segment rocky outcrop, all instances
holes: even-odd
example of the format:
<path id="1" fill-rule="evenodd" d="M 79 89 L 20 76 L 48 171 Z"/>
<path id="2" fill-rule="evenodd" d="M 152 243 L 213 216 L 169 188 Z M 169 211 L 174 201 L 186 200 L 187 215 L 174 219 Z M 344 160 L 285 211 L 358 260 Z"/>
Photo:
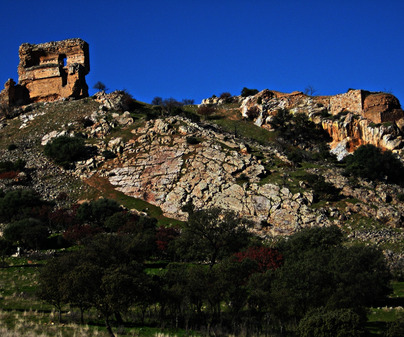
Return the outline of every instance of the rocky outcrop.
<path id="1" fill-rule="evenodd" d="M 116 190 L 130 196 L 142 199 L 161 208 L 166 216 L 183 220 L 187 219 L 187 214 L 182 211 L 182 207 L 190 201 L 198 208 L 219 207 L 231 210 L 254 221 L 263 233 L 274 235 L 279 234 L 288 234 L 300 227 L 331 224 L 321 211 L 309 207 L 314 198 L 311 193 L 292 193 L 288 187 L 269 183 L 262 183 L 262 178 L 269 174 L 261 162 L 247 151 L 247 147 L 233 136 L 221 133 L 201 126 L 181 117 L 171 117 L 148 122 L 143 126 L 132 131 L 132 139 L 124 141 L 121 137 L 108 142 L 108 148 L 117 153 L 118 157 L 101 165 L 96 165 L 85 174 L 89 177 L 94 174 L 106 177 Z M 270 156 L 278 156 L 275 150 L 268 148 L 262 149 Z M 199 144 L 190 144 L 186 141 L 189 136 L 198 139 Z"/>
<path id="2" fill-rule="evenodd" d="M 364 117 L 374 122 L 375 123 L 394 122 L 404 117 L 402 109 L 398 99 L 394 96 L 390 94 L 386 93 L 379 93 L 367 96 L 364 101 L 363 114 Z"/>
<path id="3" fill-rule="evenodd" d="M 381 148 L 400 152 L 404 145 L 402 138 L 404 122 L 404 113 L 397 98 L 390 94 L 384 93 L 374 93 L 363 90 L 350 90 L 346 93 L 333 96 L 309 96 L 299 92 L 294 92 L 287 94 L 266 89 L 255 95 L 247 97 L 241 100 L 240 110 L 244 118 L 253 120 L 256 125 L 271 129 L 270 122 L 280 109 L 287 109 L 294 113 L 305 113 L 316 123 L 322 125 L 332 138 L 331 146 L 340 159 L 363 144 L 371 144 Z"/>
<path id="4" fill-rule="evenodd" d="M 402 132 L 394 123 L 377 125 L 365 118 L 351 113 L 346 115 L 337 120 L 327 119 L 322 119 L 321 123 L 323 128 L 327 131 L 332 138 L 331 148 L 334 149 L 342 145 L 344 146 L 347 154 L 354 151 L 359 146 L 365 144 L 371 144 L 385 150 L 390 150 L 392 151 L 402 149 L 403 145 Z"/>
<path id="5" fill-rule="evenodd" d="M 5 88 L 0 95 L 3 104 L 16 105 L 26 104 L 32 102 L 52 101 L 67 98 L 80 98 L 88 96 L 88 87 L 85 80 L 85 76 L 89 73 L 90 69 L 89 62 L 89 45 L 84 41 L 80 39 L 69 39 L 61 41 L 44 43 L 36 45 L 25 43 L 20 46 L 19 51 L 20 62 L 18 68 L 19 81 L 17 86 L 12 80 L 7 81 Z"/>

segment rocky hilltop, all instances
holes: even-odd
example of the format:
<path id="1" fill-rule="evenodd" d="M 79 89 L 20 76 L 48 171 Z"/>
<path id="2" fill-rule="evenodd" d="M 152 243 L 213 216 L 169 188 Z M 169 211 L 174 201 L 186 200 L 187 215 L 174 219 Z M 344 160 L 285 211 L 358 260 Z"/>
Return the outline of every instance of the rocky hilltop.
<path id="1" fill-rule="evenodd" d="M 100 93 L 91 98 L 72 101 L 32 104 L 19 109 L 20 116 L 3 120 L 1 131 L 1 160 L 16 160 L 21 158 L 27 161 L 27 168 L 19 178 L 1 179 L 2 189 L 29 187 L 35 189 L 45 197 L 53 200 L 62 193 L 69 195 L 59 205 L 102 196 L 123 199 L 131 209 L 152 214 L 157 209 L 160 218 L 165 217 L 164 223 L 173 223 L 177 220 L 187 220 L 187 213 L 182 210 L 189 201 L 198 208 L 219 207 L 231 210 L 255 223 L 254 231 L 267 238 L 290 234 L 302 227 L 337 225 L 347 231 L 352 240 L 375 242 L 385 248 L 392 261 L 400 258 L 402 251 L 404 214 L 403 187 L 381 181 L 373 181 L 345 176 L 343 168 L 331 160 L 304 162 L 297 165 L 289 159 L 287 151 L 276 142 L 276 131 L 271 131 L 270 120 L 276 110 L 288 108 L 297 112 L 304 112 L 331 134 L 333 145 L 345 144 L 345 154 L 362 144 L 369 143 L 393 150 L 401 155 L 401 140 L 400 119 L 388 122 L 376 123 L 358 113 L 351 112 L 335 112 L 333 116 L 326 99 L 310 97 L 302 94 L 283 95 L 265 91 L 246 98 L 234 97 L 227 103 L 206 101 L 202 104 L 216 104 L 215 115 L 201 120 L 197 114 L 198 106 L 188 106 L 168 114 L 161 106 L 152 106 L 134 100 L 124 91 L 108 94 Z M 79 135 L 85 139 L 89 155 L 66 170 L 56 165 L 43 155 L 43 146 L 62 135 Z M 308 177 L 318 176 L 335 191 L 336 197 L 330 198 L 318 192 Z M 392 116 L 401 116 L 396 110 Z M 286 104 L 295 100 L 299 103 Z M 256 114 L 251 118 L 252 109 Z"/>
<path id="2" fill-rule="evenodd" d="M 253 120 L 256 125 L 270 129 L 272 117 L 281 109 L 286 109 L 294 113 L 303 113 L 308 115 L 310 119 L 324 128 L 332 138 L 331 147 L 340 159 L 352 152 L 359 146 L 365 144 L 370 144 L 402 154 L 403 142 L 404 113 L 397 98 L 393 94 L 350 89 L 347 93 L 331 96 L 310 96 L 297 91 L 287 94 L 266 89 L 254 95 L 246 97 L 237 96 L 231 99 L 241 104 L 240 109 L 243 117 Z M 203 105 L 210 104 L 219 105 L 224 102 L 217 98 L 202 100 Z"/>

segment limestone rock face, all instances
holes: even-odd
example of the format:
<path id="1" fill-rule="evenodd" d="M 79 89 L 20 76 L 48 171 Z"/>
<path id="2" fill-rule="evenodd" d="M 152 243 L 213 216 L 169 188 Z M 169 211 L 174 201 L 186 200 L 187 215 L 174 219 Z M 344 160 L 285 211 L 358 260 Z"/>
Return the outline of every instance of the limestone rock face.
<path id="1" fill-rule="evenodd" d="M 7 97 L 8 104 L 21 105 L 31 102 L 52 101 L 64 98 L 80 98 L 88 96 L 88 87 L 85 80 L 85 76 L 89 73 L 90 69 L 89 62 L 89 44 L 80 39 L 69 39 L 64 41 L 50 42 L 36 45 L 25 43 L 20 46 L 19 53 L 20 62 L 18 68 L 19 81 L 17 87 L 12 83 L 6 84 L 4 91 L 0 96 Z"/>
<path id="2" fill-rule="evenodd" d="M 331 96 L 309 96 L 297 91 L 289 94 L 266 89 L 255 95 L 247 97 L 241 101 L 240 110 L 244 118 L 253 119 L 256 125 L 266 128 L 271 129 L 270 122 L 280 109 L 287 109 L 294 113 L 305 113 L 316 123 L 321 125 L 329 134 L 333 140 L 331 144 L 332 149 L 336 148 L 337 156 L 341 159 L 350 152 L 354 151 L 358 146 L 365 144 L 371 144 L 383 149 L 394 150 L 399 150 L 403 148 L 404 113 L 397 98 L 391 94 L 383 93 L 373 93 L 368 91 L 350 89 L 347 93 Z"/>
<path id="3" fill-rule="evenodd" d="M 143 127 L 132 130 L 133 139 L 125 142 L 120 138 L 115 139 L 121 144 L 122 150 L 119 156 L 102 169 L 103 174 L 116 189 L 127 195 L 142 199 L 161 208 L 165 216 L 186 220 L 187 214 L 180 209 L 190 201 L 198 208 L 219 207 L 234 211 L 241 216 L 249 218 L 258 224 L 269 224 L 265 230 L 269 235 L 289 234 L 298 228 L 318 224 L 325 225 L 330 224 L 329 220 L 321 217 L 321 213 L 309 207 L 313 199 L 311 195 L 294 194 L 286 187 L 280 187 L 270 183 L 262 184 L 261 179 L 268 173 L 260 161 L 249 153 L 246 146 L 240 145 L 240 141 L 232 135 L 220 133 L 203 127 L 182 117 L 171 117 L 147 122 Z M 199 144 L 187 144 L 186 136 L 191 136 L 200 140 Z M 268 148 L 269 155 L 277 156 L 273 149 Z"/>

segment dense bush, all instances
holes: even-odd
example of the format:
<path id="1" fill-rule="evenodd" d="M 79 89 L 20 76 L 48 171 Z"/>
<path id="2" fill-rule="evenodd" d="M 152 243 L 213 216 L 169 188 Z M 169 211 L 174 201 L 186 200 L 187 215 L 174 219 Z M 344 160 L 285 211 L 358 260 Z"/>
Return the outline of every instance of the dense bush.
<path id="1" fill-rule="evenodd" d="M 198 107 L 197 113 L 200 115 L 205 116 L 203 117 L 207 118 L 216 112 L 216 108 L 214 106 L 210 105 L 202 105 Z"/>
<path id="2" fill-rule="evenodd" d="M 9 241 L 17 244 L 25 248 L 36 249 L 41 249 L 46 247 L 46 241 L 49 235 L 49 232 L 46 226 L 39 220 L 30 218 L 17 221 L 9 224 L 5 228 L 3 234 L 5 239 Z"/>
<path id="3" fill-rule="evenodd" d="M 351 309 L 341 309 L 329 311 L 325 308 L 321 308 L 310 312 L 300 321 L 298 328 L 299 336 L 302 337 L 359 337 L 364 336 L 364 319 Z"/>
<path id="4" fill-rule="evenodd" d="M 187 144 L 192 145 L 196 145 L 200 143 L 200 142 L 196 137 L 190 136 L 186 138 L 186 140 Z"/>
<path id="5" fill-rule="evenodd" d="M 241 96 L 244 97 L 246 97 L 254 95 L 258 93 L 259 91 L 256 89 L 251 89 L 244 87 L 241 92 Z"/>
<path id="6" fill-rule="evenodd" d="M 328 141 L 330 138 L 328 134 L 321 127 L 310 121 L 307 115 L 303 113 L 291 114 L 287 109 L 280 109 L 270 123 L 275 130 L 278 131 L 281 137 L 294 145 L 304 145 L 316 143 L 317 144 L 324 141 Z"/>
<path id="7" fill-rule="evenodd" d="M 85 154 L 86 150 L 85 145 L 83 138 L 78 137 L 60 136 L 47 143 L 44 149 L 45 155 L 51 159 L 57 164 L 67 168 L 71 165 L 71 163 L 82 158 Z"/>
<path id="8" fill-rule="evenodd" d="M 7 151 L 12 151 L 18 148 L 16 144 L 12 143 L 10 144 L 9 144 L 7 148 L 9 150 Z"/>
<path id="9" fill-rule="evenodd" d="M 109 150 L 106 150 L 102 152 L 102 154 L 106 160 L 112 159 L 116 158 L 116 154 L 113 152 Z"/>
<path id="10" fill-rule="evenodd" d="M 46 207 L 47 203 L 41 200 L 38 194 L 31 190 L 27 190 L 19 189 L 10 191 L 0 196 L 0 220 L 6 222 L 18 220 L 30 217 L 37 217 L 41 211 L 44 211 L 43 207 Z"/>
<path id="11" fill-rule="evenodd" d="M 320 175 L 312 174 L 307 174 L 302 178 L 309 186 L 309 187 L 313 189 L 315 199 L 318 201 L 324 200 L 329 201 L 334 201 L 338 200 L 340 190 L 330 183 L 325 182 L 324 178 Z"/>
<path id="12" fill-rule="evenodd" d="M 18 159 L 18 160 L 14 162 L 10 161 L 1 161 L 0 164 L 0 173 L 8 172 L 13 171 L 22 171 L 25 167 L 26 163 L 27 162 L 21 159 Z"/>
<path id="13" fill-rule="evenodd" d="M 345 158 L 345 165 L 346 163 L 345 173 L 373 180 L 385 180 L 388 182 L 402 184 L 404 183 L 404 168 L 400 160 L 396 158 L 392 152 L 387 150 L 383 152 L 383 151 L 371 144 L 367 144 L 359 147 L 352 155 Z"/>
<path id="14" fill-rule="evenodd" d="M 276 271 L 271 290 L 271 296 L 274 302 L 274 310 L 281 320 L 293 322 L 302 319 L 307 312 L 321 307 L 325 307 L 330 310 L 347 309 L 353 309 L 357 314 L 362 314 L 365 307 L 372 306 L 378 306 L 384 300 L 391 291 L 389 284 L 391 277 L 382 252 L 374 248 L 364 246 L 348 247 L 342 246 L 342 232 L 335 226 L 328 228 L 319 228 L 305 229 L 294 235 L 288 240 L 281 243 L 279 248 L 284 257 L 284 264 Z"/>
<path id="15" fill-rule="evenodd" d="M 122 210 L 119 204 L 115 200 L 102 198 L 94 201 L 84 203 L 79 206 L 77 210 L 77 219 L 82 223 L 87 223 L 92 224 L 96 226 L 102 226 L 107 218 Z"/>

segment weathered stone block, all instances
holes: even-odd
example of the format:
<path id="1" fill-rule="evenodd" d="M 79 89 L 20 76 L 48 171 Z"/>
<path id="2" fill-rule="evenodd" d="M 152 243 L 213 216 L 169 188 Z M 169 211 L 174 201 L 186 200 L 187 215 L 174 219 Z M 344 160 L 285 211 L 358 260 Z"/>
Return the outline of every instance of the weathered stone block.
<path id="1" fill-rule="evenodd" d="M 40 44 L 31 44 L 25 43 L 20 46 L 19 51 L 20 62 L 18 68 L 19 81 L 17 86 L 11 79 L 6 82 L 5 88 L 0 94 L 0 100 L 3 104 L 12 105 L 23 105 L 31 102 L 52 101 L 64 98 L 80 98 L 88 96 L 88 87 L 85 80 L 85 76 L 89 73 L 90 69 L 89 62 L 89 47 L 88 43 L 80 39 L 69 39 L 64 41 L 51 42 Z"/>

